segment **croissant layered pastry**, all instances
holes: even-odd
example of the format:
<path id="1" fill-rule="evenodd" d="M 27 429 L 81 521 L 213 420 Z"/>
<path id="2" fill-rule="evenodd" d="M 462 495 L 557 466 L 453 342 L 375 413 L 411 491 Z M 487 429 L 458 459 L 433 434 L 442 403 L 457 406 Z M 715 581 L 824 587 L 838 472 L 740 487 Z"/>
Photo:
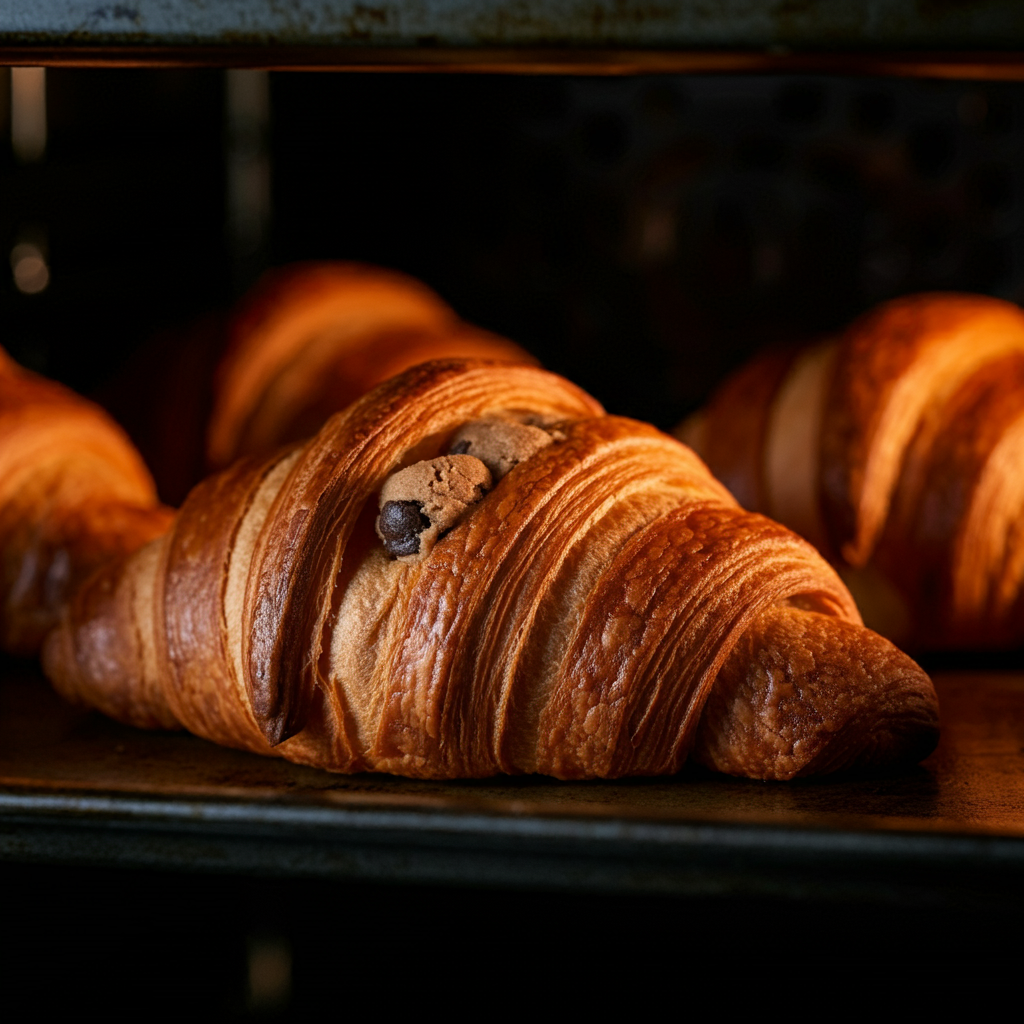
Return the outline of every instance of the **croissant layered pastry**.
<path id="1" fill-rule="evenodd" d="M 453 310 L 425 284 L 398 272 L 357 262 L 300 263 L 266 273 L 247 296 L 229 323 L 226 350 L 216 373 L 213 404 L 207 434 L 207 462 L 213 469 L 223 468 L 242 455 L 264 453 L 283 443 L 306 439 L 320 428 L 326 419 L 383 381 L 412 366 L 431 359 L 451 357 L 487 358 L 532 363 L 536 362 L 517 344 L 460 320 Z"/>
<path id="2" fill-rule="evenodd" d="M 97 566 L 120 554 L 130 553 L 167 530 L 174 513 L 158 504 L 152 479 L 141 459 L 123 432 L 100 408 L 59 385 L 21 368 L 0 348 L 0 638 L 0 648 L 16 655 L 37 655 L 46 632 L 55 625 L 60 610 L 75 589 Z"/>
<path id="3" fill-rule="evenodd" d="M 1024 313 L 1008 302 L 974 295 L 926 294 L 894 300 L 858 319 L 843 335 L 806 350 L 769 351 L 738 371 L 679 432 L 746 507 L 776 518 L 812 541 L 841 570 L 869 624 L 899 642 L 925 648 L 1019 646 L 1024 634 Z"/>
<path id="4" fill-rule="evenodd" d="M 45 644 L 44 668 L 61 694 L 136 726 L 186 729 L 216 742 L 339 772 L 373 771 L 440 779 L 530 773 L 577 779 L 675 773 L 690 758 L 714 770 L 768 780 L 919 760 L 937 739 L 937 702 L 930 680 L 912 660 L 863 625 L 847 588 L 811 545 L 768 518 L 743 510 L 691 450 L 643 423 L 605 415 L 596 401 L 567 381 L 532 366 L 445 359 L 412 368 L 333 416 L 311 441 L 240 461 L 196 487 L 165 534 L 100 568 L 77 592 Z"/>

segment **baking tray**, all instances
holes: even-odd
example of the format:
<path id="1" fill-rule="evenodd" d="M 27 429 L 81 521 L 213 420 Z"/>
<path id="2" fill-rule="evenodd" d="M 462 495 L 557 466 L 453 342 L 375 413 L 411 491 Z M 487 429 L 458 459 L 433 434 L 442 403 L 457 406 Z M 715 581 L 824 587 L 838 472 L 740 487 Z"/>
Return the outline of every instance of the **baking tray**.
<path id="1" fill-rule="evenodd" d="M 574 783 L 531 777 L 441 783 L 373 775 L 339 776 L 216 746 L 186 734 L 140 732 L 63 703 L 31 667 L 7 664 L 0 682 L 0 858 L 8 861 L 436 884 L 465 884 L 614 892 L 879 900 L 916 904 L 1005 905 L 1024 898 L 1024 673 L 947 671 L 936 676 L 945 724 L 940 747 L 923 765 L 895 774 L 781 784 L 733 780 L 690 769 L 676 778 Z"/>

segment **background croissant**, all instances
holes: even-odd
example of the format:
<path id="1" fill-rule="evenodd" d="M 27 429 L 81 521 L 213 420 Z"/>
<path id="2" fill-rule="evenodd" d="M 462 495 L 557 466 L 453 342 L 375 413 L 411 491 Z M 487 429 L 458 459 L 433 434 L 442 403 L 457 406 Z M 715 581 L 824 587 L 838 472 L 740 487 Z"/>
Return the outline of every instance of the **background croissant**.
<path id="1" fill-rule="evenodd" d="M 451 357 L 488 358 L 531 363 L 535 360 L 513 342 L 462 321 L 442 299 L 422 282 L 393 270 L 351 262 L 299 263 L 265 274 L 240 305 L 229 324 L 227 348 L 215 375 L 213 404 L 207 435 L 207 463 L 213 468 L 224 468 L 241 455 L 265 453 L 279 444 L 304 439 L 316 432 L 329 417 L 381 382 L 414 365 L 431 359 Z"/>
<path id="2" fill-rule="evenodd" d="M 0 647 L 19 656 L 35 654 L 74 588 L 99 565 L 120 554 L 130 552 L 166 531 L 174 513 L 158 504 L 150 473 L 123 432 L 99 407 L 55 383 L 21 368 L 0 349 L 0 624 Z"/>
<path id="3" fill-rule="evenodd" d="M 757 358 L 724 383 L 702 412 L 683 426 L 679 435 L 697 449 L 745 507 L 765 512 L 807 537 L 841 569 L 869 624 L 898 641 L 926 647 L 999 646 L 1024 643 L 1024 314 L 1011 303 L 973 295 L 930 294 L 897 299 L 860 318 L 839 338 L 805 351 L 774 351 Z"/>
<path id="4" fill-rule="evenodd" d="M 326 261 L 294 264 L 266 272 L 230 313 L 214 314 L 151 338 L 97 396 L 134 439 L 153 473 L 163 500 L 178 505 L 209 470 L 224 468 L 241 455 L 266 453 L 280 444 L 310 437 L 326 419 L 384 380 L 417 363 L 442 357 L 475 357 L 534 363 L 534 359 L 512 342 L 465 322 L 427 285 L 399 272 L 354 262 Z"/>
<path id="5" fill-rule="evenodd" d="M 214 741 L 343 772 L 369 770 L 440 779 L 538 771 L 565 779 L 675 773 L 689 755 L 713 769 L 765 779 L 920 759 L 937 740 L 937 705 L 931 682 L 911 660 L 863 626 L 847 589 L 811 546 L 774 522 L 741 510 L 689 449 L 644 424 L 604 415 L 596 402 L 570 383 L 536 368 L 451 360 L 422 365 L 384 384 L 332 419 L 310 443 L 266 457 L 244 460 L 195 488 L 165 536 L 99 570 L 78 593 L 45 646 L 44 667 L 60 692 L 138 726 L 183 726 Z M 386 509 L 411 515 L 416 538 L 436 531 L 429 501 L 402 500 L 402 479 L 454 480 L 463 466 L 464 508 L 428 550 L 399 545 L 390 556 Z M 487 449 L 486 437 L 535 437 L 546 434 L 517 465 Z"/>

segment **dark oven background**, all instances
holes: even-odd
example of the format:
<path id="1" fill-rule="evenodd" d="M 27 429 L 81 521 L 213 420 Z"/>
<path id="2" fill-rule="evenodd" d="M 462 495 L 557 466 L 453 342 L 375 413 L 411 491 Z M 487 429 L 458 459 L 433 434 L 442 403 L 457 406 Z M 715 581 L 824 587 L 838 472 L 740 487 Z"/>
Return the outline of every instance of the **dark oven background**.
<path id="1" fill-rule="evenodd" d="M 106 401 L 147 448 L 155 408 L 190 407 L 214 357 L 213 332 L 180 330 L 230 303 L 266 266 L 312 258 L 359 259 L 399 268 L 426 280 L 470 320 L 512 337 L 597 395 L 610 410 L 670 426 L 704 399 L 723 374 L 763 343 L 831 332 L 880 299 L 921 289 L 970 289 L 1020 300 L 1024 292 L 1024 236 L 1019 230 L 1024 190 L 1024 86 L 1005 83 L 796 76 L 570 78 L 440 75 L 262 74 L 185 70 L 49 70 L 46 80 L 48 133 L 45 157 L 25 163 L 5 144 L 0 157 L 0 239 L 9 254 L 26 241 L 44 251 L 51 277 L 44 291 L 24 295 L 6 267 L 0 278 L 1 342 L 21 361 Z M 166 499 L 180 501 L 189 473 L 182 468 L 160 481 Z"/>
<path id="2" fill-rule="evenodd" d="M 512 337 L 596 394 L 609 409 L 671 426 L 705 397 L 722 375 L 762 343 L 830 332 L 878 300 L 919 289 L 970 289 L 1023 299 L 1024 85 L 821 77 L 568 78 L 311 74 L 231 75 L 218 71 L 49 71 L 46 156 L 25 161 L 0 144 L 0 241 L 11 258 L 0 274 L 0 340 L 19 361 L 103 399 L 152 452 L 158 416 L 181 409 L 173 439 L 186 449 L 215 359 L 218 316 L 268 266 L 305 258 L 359 259 L 396 267 L 425 279 L 469 319 Z M 862 905 L 852 897 L 800 902 L 724 892 L 712 899 L 506 892 L 6 864 L 9 924 L 1 947 L 12 990 L 40 997 L 185 1010 L 214 1005 L 222 1016 L 278 1016 L 339 1003 L 349 980 L 403 993 L 444 987 L 445 1006 L 474 992 L 534 991 L 539 977 L 600 975 L 600 991 L 668 993 L 687 965 L 737 947 L 761 957 L 765 937 L 794 956 L 939 950 L 1000 941 L 989 906 Z M 18 288 L 19 245 L 43 255 L 49 276 L 43 290 Z M 165 499 L 180 501 L 195 465 L 180 464 L 160 480 Z M 279 989 L 256 991 L 245 979 L 263 959 L 276 966 Z"/>

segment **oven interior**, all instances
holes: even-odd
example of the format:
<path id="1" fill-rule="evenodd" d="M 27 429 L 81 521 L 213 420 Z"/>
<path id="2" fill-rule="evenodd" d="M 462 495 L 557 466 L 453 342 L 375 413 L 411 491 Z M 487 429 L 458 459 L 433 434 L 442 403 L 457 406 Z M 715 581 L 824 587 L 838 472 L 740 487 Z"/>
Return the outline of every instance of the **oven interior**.
<path id="1" fill-rule="evenodd" d="M 223 312 L 269 266 L 310 259 L 358 260 L 401 269 L 428 282 L 468 320 L 512 338 L 596 395 L 610 411 L 671 427 L 704 400 L 723 375 L 764 344 L 825 336 L 880 300 L 919 290 L 971 290 L 1018 300 L 1024 295 L 1024 88 L 1021 83 L 811 75 L 626 76 L 622 77 L 394 75 L 162 69 L 53 69 L 45 76 L 45 151 L 33 159 L 0 145 L 0 239 L 12 261 L 0 278 L 3 343 L 19 361 L 104 400 L 146 447 L 145 416 L 155 394 L 211 367 L 167 369 L 205 318 Z M 13 270 L 25 242 L 44 250 L 50 276 L 42 291 L 20 290 Z M 180 502 L 184 480 L 162 481 L 165 499 Z"/>
<path id="2" fill-rule="evenodd" d="M 11 259 L 0 275 L 1 343 L 21 362 L 101 400 L 152 456 L 158 412 L 183 408 L 181 447 L 191 451 L 215 358 L 202 333 L 268 268 L 301 259 L 359 260 L 401 269 L 429 283 L 467 319 L 513 339 L 597 396 L 608 410 L 671 427 L 701 403 L 725 374 L 763 344 L 827 335 L 882 299 L 919 290 L 968 290 L 1024 301 L 1024 82 L 803 74 L 594 77 L 52 68 L 45 75 L 45 147 L 0 144 L 0 242 Z M 7 968 L 35 979 L 39 962 L 56 962 L 69 985 L 94 1000 L 281 1017 L 337 1004 L 354 981 L 388 984 L 408 1004 L 427 982 L 458 1002 L 477 992 L 535 991 L 539 978 L 564 964 L 620 992 L 666 993 L 692 965 L 738 944 L 751 956 L 767 943 L 813 959 L 825 946 L 845 958 L 870 943 L 882 956 L 910 948 L 936 955 L 955 947 L 999 945 L 1011 925 L 1010 909 L 988 902 L 933 906 L 903 890 L 889 902 L 719 894 L 695 898 L 402 885 L 9 864 L 4 869 L 10 928 L 3 941 Z M 258 957 L 289 966 L 288 1000 L 261 999 L 244 980 Z M 158 471 L 164 500 L 179 502 L 198 471 L 187 452 Z M 1 74 L 3 135 L 16 141 L 18 70 Z M 30 251 L 45 261 L 45 284 L 18 277 L 19 259 Z"/>

